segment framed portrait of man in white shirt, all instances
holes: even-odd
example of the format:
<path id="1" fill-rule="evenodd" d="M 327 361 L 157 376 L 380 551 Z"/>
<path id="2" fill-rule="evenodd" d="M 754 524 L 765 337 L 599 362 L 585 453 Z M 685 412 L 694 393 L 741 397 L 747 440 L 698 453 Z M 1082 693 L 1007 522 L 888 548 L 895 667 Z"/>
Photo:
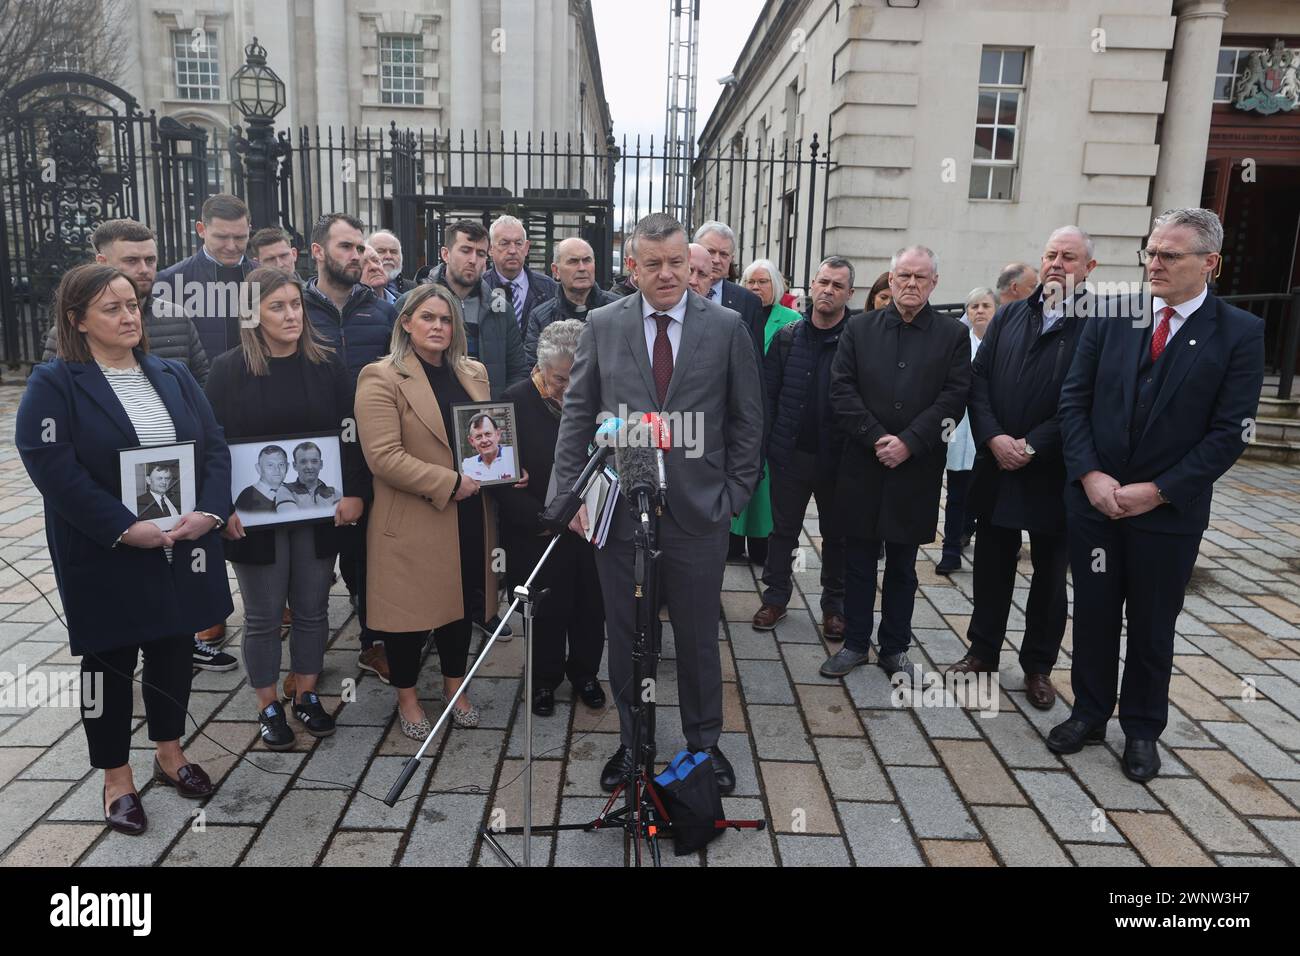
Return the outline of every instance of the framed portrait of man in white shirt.
<path id="1" fill-rule="evenodd" d="M 456 425 L 456 454 L 460 473 L 484 486 L 512 484 L 520 480 L 521 474 L 518 462 L 515 411 L 513 403 L 490 402 L 486 403 L 466 403 L 453 406 L 453 419 Z"/>

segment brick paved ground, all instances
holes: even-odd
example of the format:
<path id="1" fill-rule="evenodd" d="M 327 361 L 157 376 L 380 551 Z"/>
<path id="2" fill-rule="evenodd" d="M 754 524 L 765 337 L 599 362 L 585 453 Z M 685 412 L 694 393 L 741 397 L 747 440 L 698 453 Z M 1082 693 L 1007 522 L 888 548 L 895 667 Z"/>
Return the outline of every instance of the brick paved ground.
<path id="1" fill-rule="evenodd" d="M 1242 463 L 1220 482 L 1192 588 L 1179 622 L 1169 727 L 1162 741 L 1163 774 L 1147 788 L 1127 781 L 1116 766 L 1123 736 L 1112 719 L 1106 746 L 1061 759 L 1046 750 L 1042 738 L 1069 710 L 1064 700 L 1047 714 L 1028 707 L 1013 654 L 1004 655 L 999 712 L 991 718 L 956 706 L 895 709 L 883 673 L 870 665 L 837 682 L 817 676 L 827 649 L 816 626 L 819 535 L 815 515 L 807 520 L 807 561 L 789 617 L 774 634 L 757 634 L 747 623 L 758 603 L 752 571 L 727 567 L 720 638 L 725 682 L 724 748 L 736 766 L 740 783 L 725 807 L 731 816 L 765 817 L 772 827 L 761 835 L 727 833 L 700 856 L 668 860 L 673 865 L 779 864 L 784 865 L 1294 865 L 1300 861 L 1300 486 L 1295 467 Z M 315 863 L 327 865 L 496 864 L 474 832 L 499 807 L 513 824 L 521 813 L 520 640 L 498 647 L 473 688 L 483 727 L 447 732 L 394 810 L 379 802 L 414 746 L 394 727 L 392 691 L 368 675 L 356 680 L 355 702 L 341 701 L 345 679 L 356 679 L 357 626 L 343 591 L 331 597 L 333 635 L 321 687 L 340 724 L 336 736 L 278 755 L 256 748 L 256 704 L 241 672 L 196 674 L 190 709 L 203 728 L 188 734 L 187 753 L 221 783 L 196 828 L 193 804 L 152 785 L 142 791 L 151 826 L 144 838 L 126 838 L 103 827 L 99 773 L 90 773 L 76 709 L 0 707 L 0 865 Z M 617 743 L 617 717 L 572 706 L 566 684 L 555 717 L 536 721 L 535 820 L 584 821 L 601 806 L 598 769 Z M 18 388 L 0 387 L 0 554 L 52 595 L 54 582 L 42 528 L 42 507 L 11 445 Z M 11 570 L 0 566 L 0 672 L 72 672 L 77 667 L 50 607 Z M 914 630 L 927 671 L 958 659 L 971 608 L 971 577 L 967 569 L 947 580 L 933 574 L 938 547 L 923 548 Z M 534 858 L 559 864 L 619 865 L 625 854 L 617 833 L 573 833 L 536 840 Z M 671 663 L 660 672 L 660 754 L 670 755 L 682 745 Z M 145 784 L 151 760 L 137 692 L 136 781 Z M 1029 567 L 1025 552 L 1011 623 L 1011 643 L 1018 643 Z M 421 682 L 432 713 L 440 688 L 434 656 Z M 1069 632 L 1055 682 L 1069 698 Z M 236 595 L 233 650 L 238 656 L 240 609 Z M 671 627 L 665 627 L 666 655 L 672 657 Z"/>

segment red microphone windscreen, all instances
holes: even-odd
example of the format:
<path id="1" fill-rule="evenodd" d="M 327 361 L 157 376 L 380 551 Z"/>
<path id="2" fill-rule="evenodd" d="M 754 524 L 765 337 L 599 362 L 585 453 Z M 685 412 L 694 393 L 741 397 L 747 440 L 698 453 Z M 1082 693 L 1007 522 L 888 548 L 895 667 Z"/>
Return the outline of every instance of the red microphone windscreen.
<path id="1" fill-rule="evenodd" d="M 669 426 L 658 413 L 651 412 L 646 415 L 644 421 L 646 425 L 651 431 L 652 446 L 667 452 L 671 447 L 672 441 Z"/>

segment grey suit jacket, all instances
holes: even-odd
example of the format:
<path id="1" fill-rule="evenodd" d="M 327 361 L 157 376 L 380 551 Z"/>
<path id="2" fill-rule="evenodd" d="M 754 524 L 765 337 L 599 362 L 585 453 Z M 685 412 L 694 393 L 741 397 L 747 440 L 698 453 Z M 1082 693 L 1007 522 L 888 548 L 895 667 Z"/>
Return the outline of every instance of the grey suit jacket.
<path id="1" fill-rule="evenodd" d="M 764 414 L 759 372 L 750 336 L 737 313 L 690 292 L 673 374 L 663 407 L 659 407 L 645 337 L 641 292 L 592 311 L 580 338 L 557 440 L 555 462 L 556 487 L 565 491 L 573 485 L 588 459 L 587 450 L 601 417 L 659 411 L 672 429 L 673 446 L 666 456 L 669 513 L 686 532 L 699 535 L 714 530 L 744 508 L 759 481 Z"/>

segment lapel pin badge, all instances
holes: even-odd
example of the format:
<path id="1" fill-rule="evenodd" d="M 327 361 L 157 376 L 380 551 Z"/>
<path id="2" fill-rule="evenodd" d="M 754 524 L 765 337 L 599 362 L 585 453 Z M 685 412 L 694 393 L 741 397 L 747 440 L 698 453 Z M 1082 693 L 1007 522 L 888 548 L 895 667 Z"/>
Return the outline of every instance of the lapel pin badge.
<path id="1" fill-rule="evenodd" d="M 1195 339 L 1193 339 L 1189 341 L 1189 346 L 1194 346 L 1197 344 Z"/>

